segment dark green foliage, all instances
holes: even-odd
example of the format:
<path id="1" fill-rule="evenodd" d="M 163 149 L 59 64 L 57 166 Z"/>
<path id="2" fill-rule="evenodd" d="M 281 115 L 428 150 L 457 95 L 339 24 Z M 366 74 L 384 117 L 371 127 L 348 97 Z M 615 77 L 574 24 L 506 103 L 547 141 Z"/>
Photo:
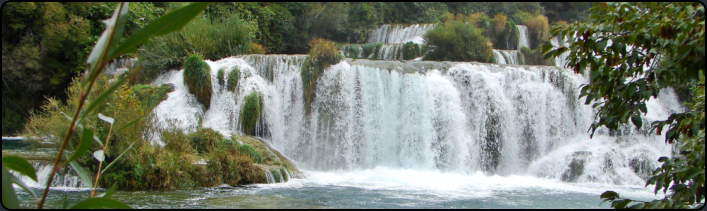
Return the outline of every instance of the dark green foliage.
<path id="1" fill-rule="evenodd" d="M 492 61 L 493 55 L 491 45 L 487 39 L 481 34 L 481 30 L 477 29 L 473 24 L 468 24 L 457 20 L 439 24 L 429 31 L 424 36 L 428 45 L 435 46 L 435 49 L 425 55 L 424 60 L 448 61 L 469 61 L 488 62 Z"/>
<path id="2" fill-rule="evenodd" d="M 661 200 L 628 205 L 634 200 L 602 195 L 607 201 L 612 201 L 612 207 L 621 208 L 627 206 L 641 208 L 683 208 L 704 201 L 705 178 L 704 173 L 704 131 L 705 127 L 704 112 L 705 43 L 704 28 L 705 12 L 701 3 L 687 2 L 674 3 L 662 2 L 648 3 L 600 3 L 591 8 L 590 23 L 573 23 L 568 26 L 553 29 L 552 36 L 578 35 L 570 40 L 570 47 L 555 49 L 547 42 L 542 48 L 544 52 L 549 52 L 547 57 L 557 56 L 566 51 L 570 51 L 568 66 L 578 73 L 590 73 L 590 83 L 581 87 L 580 97 L 586 97 L 585 105 L 596 101 L 593 106 L 598 109 L 595 122 L 591 126 L 592 136 L 596 129 L 602 126 L 615 130 L 621 125 L 628 124 L 629 120 L 640 130 L 642 126 L 641 115 L 647 112 L 646 101 L 653 97 L 657 97 L 660 91 L 667 87 L 690 84 L 695 101 L 689 104 L 687 111 L 670 115 L 667 120 L 652 121 L 650 131 L 659 135 L 665 132 L 665 142 L 678 144 L 679 153 L 674 153 L 670 159 L 666 157 L 658 159 L 664 164 L 653 172 L 654 176 L 647 181 L 646 186 L 656 184 L 655 190 L 672 191 Z M 669 126 L 668 131 L 663 131 L 665 125 Z"/>
<path id="3" fill-rule="evenodd" d="M 534 50 L 530 50 L 530 49 L 526 47 L 522 47 L 520 51 L 522 55 L 522 60 L 523 60 L 521 64 L 526 65 L 541 65 L 554 66 L 555 64 L 554 60 L 550 59 L 544 59 L 545 54 L 543 54 L 539 48 Z"/>
<path id="4" fill-rule="evenodd" d="M 588 9 L 592 6 L 592 2 L 540 2 L 540 5 L 544 7 L 546 13 L 545 14 L 548 18 L 549 22 L 566 21 L 566 22 L 581 21 L 585 21 L 588 19 L 589 15 Z"/>
<path id="5" fill-rule="evenodd" d="M 191 144 L 192 148 L 196 150 L 199 153 L 207 153 L 212 151 L 216 146 L 217 141 L 222 140 L 223 136 L 217 132 L 211 129 L 207 128 L 198 128 L 196 132 L 191 133 L 187 135 L 187 138 Z"/>
<path id="6" fill-rule="evenodd" d="M 233 70 L 229 73 L 227 83 L 227 90 L 236 92 L 235 91 L 235 90 L 238 84 L 240 77 L 240 71 L 237 66 L 234 66 Z"/>
<path id="7" fill-rule="evenodd" d="M 185 85 L 189 88 L 189 92 L 195 95 L 198 101 L 207 109 L 209 108 L 211 99 L 212 91 L 211 81 L 210 68 L 202 59 L 200 55 L 194 54 L 186 59 L 184 62 L 184 81 Z"/>
<path id="8" fill-rule="evenodd" d="M 239 124 L 242 130 L 242 132 L 248 135 L 255 135 L 256 131 L 256 125 L 261 116 L 263 108 L 263 104 L 262 99 L 258 94 L 258 93 L 253 90 L 253 91 L 250 95 L 246 96 L 243 104 L 240 111 L 239 118 Z"/>
<path id="9" fill-rule="evenodd" d="M 408 42 L 404 44 L 403 49 L 403 59 L 406 60 L 414 59 L 420 55 L 420 46 L 417 44 L 412 42 Z"/>
<path id="10" fill-rule="evenodd" d="M 316 82 L 325 69 L 329 66 L 338 63 L 343 59 L 342 56 L 337 49 L 334 42 L 318 38 L 311 41 L 310 44 L 311 49 L 302 67 L 301 73 L 302 81 L 304 87 L 305 107 L 306 112 L 309 113 L 310 107 L 314 99 L 315 95 L 314 91 L 316 87 Z"/>

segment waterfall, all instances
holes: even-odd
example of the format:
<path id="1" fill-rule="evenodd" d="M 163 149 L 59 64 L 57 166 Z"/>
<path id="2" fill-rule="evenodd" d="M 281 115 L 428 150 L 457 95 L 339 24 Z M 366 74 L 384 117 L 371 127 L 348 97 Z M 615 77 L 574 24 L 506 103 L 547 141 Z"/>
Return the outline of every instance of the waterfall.
<path id="1" fill-rule="evenodd" d="M 529 49 L 528 31 L 527 27 L 524 25 L 516 25 L 517 28 L 519 33 L 518 44 L 518 49 L 516 50 L 521 50 L 522 47 L 528 47 Z"/>
<path id="2" fill-rule="evenodd" d="M 593 120 L 593 109 L 578 98 L 578 86 L 588 81 L 584 77 L 559 67 L 539 66 L 514 66 L 463 62 L 395 61 L 371 61 L 362 59 L 351 62 L 343 61 L 327 68 L 317 81 L 316 94 L 310 115 L 305 115 L 300 69 L 305 55 L 250 55 L 207 62 L 212 70 L 212 82 L 217 69 L 238 67 L 242 75 L 235 92 L 215 86 L 210 109 L 204 112 L 202 126 L 214 129 L 224 134 L 239 133 L 238 114 L 244 97 L 254 89 L 263 96 L 264 109 L 260 124 L 263 131 L 261 139 L 306 170 L 323 171 L 369 169 L 379 167 L 394 169 L 428 170 L 469 174 L 479 171 L 489 174 L 510 175 L 529 175 L 575 182 L 595 182 L 617 184 L 644 184 L 646 169 L 657 166 L 657 157 L 670 155 L 670 147 L 663 143 L 664 137 L 646 133 L 645 127 L 637 131 L 631 124 L 618 132 L 600 128 L 591 140 L 587 131 Z M 199 111 L 190 111 L 193 95 L 178 91 L 183 85 L 175 84 L 175 91 L 155 109 L 155 115 L 162 104 L 172 105 L 171 112 L 162 112 L 157 119 L 179 119 L 183 116 L 198 115 Z M 645 124 L 682 110 L 673 93 L 665 90 L 659 97 L 648 101 L 648 114 L 642 117 Z M 154 83 L 179 83 L 180 71 L 174 70 Z M 510 63 L 514 62 L 502 51 L 495 51 Z"/>
<path id="3" fill-rule="evenodd" d="M 385 24 L 381 25 L 369 35 L 368 43 L 377 43 L 379 42 L 391 44 L 396 44 L 405 43 L 411 41 L 420 44 L 424 43 L 422 36 L 426 32 L 434 27 L 434 24 L 413 24 L 408 26 L 399 24 Z"/>
<path id="4" fill-rule="evenodd" d="M 568 61 L 567 60 L 568 55 L 569 57 L 570 51 L 566 51 L 559 56 L 555 58 L 555 62 L 556 66 L 564 68 Z M 553 47 L 557 48 L 562 46 L 567 47 L 569 47 L 569 44 L 564 40 L 566 39 L 562 39 L 558 36 L 554 37 L 553 37 L 550 41 L 553 46 Z"/>
<path id="5" fill-rule="evenodd" d="M 38 188 L 42 188 L 46 187 L 47 182 L 53 167 L 53 163 L 49 162 L 34 161 L 30 161 L 36 171 L 37 181 L 13 171 L 10 172 L 20 180 L 26 185 L 30 187 Z M 66 189 L 87 188 L 89 186 L 85 184 L 71 168 L 72 167 L 68 166 L 58 171 L 55 175 L 51 185 L 52 188 Z"/>
<path id="6" fill-rule="evenodd" d="M 518 59 L 519 50 L 503 50 L 493 49 L 494 56 L 497 64 L 515 64 L 515 65 L 519 64 Z"/>
<path id="7" fill-rule="evenodd" d="M 496 61 L 497 64 L 507 64 L 505 60 L 505 58 L 501 52 L 499 51 L 501 50 L 493 49 L 494 57 Z"/>

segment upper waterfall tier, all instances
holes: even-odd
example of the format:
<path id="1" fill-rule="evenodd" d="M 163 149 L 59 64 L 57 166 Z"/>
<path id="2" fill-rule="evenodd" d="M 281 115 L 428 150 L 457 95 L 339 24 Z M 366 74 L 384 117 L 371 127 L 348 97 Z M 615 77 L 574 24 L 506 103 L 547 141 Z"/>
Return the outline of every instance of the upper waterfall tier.
<path id="1" fill-rule="evenodd" d="M 670 148 L 663 143 L 664 136 L 656 136 L 644 130 L 637 130 L 631 125 L 617 132 L 599 129 L 592 140 L 586 130 L 593 121 L 593 109 L 578 98 L 578 88 L 587 79 L 571 71 L 551 66 L 530 66 L 490 64 L 471 62 L 394 61 L 353 60 L 348 59 L 327 68 L 317 81 L 311 113 L 306 115 L 300 71 L 304 55 L 263 55 L 257 56 L 232 57 L 216 61 L 207 61 L 212 70 L 212 82 L 215 77 L 215 70 L 238 68 L 242 74 L 235 92 L 215 84 L 210 110 L 192 110 L 193 95 L 179 91 L 181 85 L 175 85 L 175 91 L 155 109 L 154 113 L 162 123 L 202 114 L 204 120 L 187 123 L 185 128 L 208 127 L 225 134 L 238 133 L 239 111 L 246 95 L 254 90 L 263 96 L 263 112 L 257 129 L 265 141 L 306 170 L 348 170 L 380 167 L 470 173 L 478 171 L 503 175 L 530 175 L 579 182 L 596 182 L 618 184 L 644 184 L 646 173 L 656 167 L 658 156 L 670 156 Z M 675 94 L 668 90 L 648 102 L 648 116 L 643 116 L 645 124 L 682 110 L 675 100 Z M 171 83 L 179 83 L 181 74 L 174 74 Z"/>
<path id="2" fill-rule="evenodd" d="M 405 43 L 411 41 L 420 44 L 424 43 L 422 35 L 426 32 L 434 27 L 434 24 L 414 24 L 410 25 L 394 24 L 385 24 L 381 25 L 369 35 L 368 43 L 376 43 L 381 42 L 390 44 L 394 44 Z"/>

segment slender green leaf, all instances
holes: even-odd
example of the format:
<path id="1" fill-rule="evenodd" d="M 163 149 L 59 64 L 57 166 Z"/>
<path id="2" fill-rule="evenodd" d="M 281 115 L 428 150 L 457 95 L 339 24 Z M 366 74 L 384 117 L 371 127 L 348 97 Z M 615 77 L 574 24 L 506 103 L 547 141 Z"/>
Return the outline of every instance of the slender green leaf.
<path id="1" fill-rule="evenodd" d="M 104 146 L 99 137 L 95 135 L 94 134 L 93 138 L 98 144 L 99 142 L 99 146 L 100 144 L 102 148 Z"/>
<path id="2" fill-rule="evenodd" d="M 19 202 L 18 200 L 11 182 L 11 176 L 12 176 L 7 169 L 6 169 L 4 164 L 0 164 L 2 165 L 2 204 L 5 208 L 10 209 L 18 209 L 19 207 Z"/>
<path id="3" fill-rule="evenodd" d="M 111 59 L 123 54 L 135 51 L 137 46 L 148 41 L 150 37 L 164 35 L 181 29 L 191 20 L 198 15 L 208 6 L 209 2 L 199 2 L 197 3 L 193 3 L 162 16 L 159 18 L 151 22 L 128 38 L 112 52 L 111 52 L 107 58 Z"/>
<path id="4" fill-rule="evenodd" d="M 134 141 L 126 150 L 117 157 L 101 171 L 101 175 L 102 174 L 108 169 L 117 161 L 129 150 L 130 150 L 135 143 Z"/>
<path id="5" fill-rule="evenodd" d="M 644 207 L 646 205 L 643 203 L 636 203 L 638 204 L 634 204 L 628 207 L 628 209 L 640 209 Z"/>
<path id="6" fill-rule="evenodd" d="M 76 161 L 71 161 L 73 162 L 69 162 L 69 164 L 72 168 L 78 175 L 81 180 L 90 188 L 93 188 L 93 184 L 91 178 L 92 177 L 89 177 L 84 168 L 79 165 L 78 164 Z"/>
<path id="7" fill-rule="evenodd" d="M 122 202 L 112 199 L 108 198 L 90 198 L 78 203 L 70 208 L 71 209 L 105 209 L 109 208 L 124 209 L 132 209 L 131 207 L 127 205 Z"/>
<path id="8" fill-rule="evenodd" d="M 706 170 L 693 167 L 687 170 L 683 173 L 682 179 L 687 180 L 689 180 L 699 175 L 705 173 L 705 171 Z"/>
<path id="9" fill-rule="evenodd" d="M 110 198 L 113 194 L 117 186 L 117 183 L 114 183 L 108 191 L 104 194 L 102 198 Z"/>
<path id="10" fill-rule="evenodd" d="M 68 200 L 68 195 L 64 195 L 63 199 L 62 200 L 62 209 L 68 209 L 69 205 Z"/>
<path id="11" fill-rule="evenodd" d="M 140 117 L 136 119 L 131 121 L 132 122 L 129 122 L 120 128 L 116 130 L 113 134 L 117 134 L 128 127 L 134 124 L 139 120 L 143 118 L 144 117 Z"/>
<path id="12" fill-rule="evenodd" d="M 4 156 L 6 157 L 2 157 L 2 162 L 6 167 L 7 169 L 15 171 L 23 175 L 27 176 L 35 181 L 37 181 L 36 171 L 32 165 L 26 160 L 20 157 L 16 156 Z"/>
<path id="13" fill-rule="evenodd" d="M 627 205 L 633 200 L 627 199 L 622 199 L 624 200 L 618 200 L 613 202 L 615 203 L 612 203 L 612 207 L 614 207 L 616 209 L 623 209 Z"/>
<path id="14" fill-rule="evenodd" d="M 37 196 L 31 188 L 30 188 L 19 179 L 13 175 L 11 175 L 11 182 L 16 184 L 28 192 L 36 199 L 38 198 Z"/>
<path id="15" fill-rule="evenodd" d="M 108 96 L 113 93 L 116 89 L 122 85 L 122 83 L 129 77 L 125 77 L 118 79 L 112 86 L 100 94 L 97 98 L 93 100 L 84 112 L 79 119 L 79 120 L 83 120 L 86 116 L 90 115 L 90 112 L 107 99 Z"/>
<path id="16" fill-rule="evenodd" d="M 106 58 L 107 52 L 117 43 L 113 43 L 121 38 L 124 25 L 127 18 L 128 6 L 127 1 L 119 4 L 110 19 L 104 20 L 103 22 L 106 26 L 106 28 L 89 55 L 87 62 L 90 71 L 86 74 L 87 79 L 82 81 L 82 90 L 85 90 L 88 84 L 94 80 L 102 70 L 101 65 L 104 61 L 108 61 L 113 58 Z"/>
<path id="17" fill-rule="evenodd" d="M 66 163 L 76 160 L 87 152 L 93 138 L 93 133 L 92 129 L 84 128 L 83 133 L 81 137 L 81 140 L 77 148 L 67 161 L 65 163 L 63 166 L 66 166 Z"/>

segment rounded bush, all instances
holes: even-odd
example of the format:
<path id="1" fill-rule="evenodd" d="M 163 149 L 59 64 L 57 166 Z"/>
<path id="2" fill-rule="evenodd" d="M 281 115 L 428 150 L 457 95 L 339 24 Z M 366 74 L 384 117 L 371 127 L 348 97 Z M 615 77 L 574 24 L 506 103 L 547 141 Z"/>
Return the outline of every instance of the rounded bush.
<path id="1" fill-rule="evenodd" d="M 195 54 L 188 57 L 184 62 L 183 69 L 184 67 L 184 81 L 185 85 L 189 88 L 189 92 L 195 95 L 198 102 L 205 106 L 205 109 L 209 109 L 212 92 L 210 71 L 210 67 L 203 60 L 201 56 Z"/>
<path id="2" fill-rule="evenodd" d="M 410 41 L 410 42 L 405 43 L 403 47 L 403 58 L 404 60 L 408 60 L 416 58 L 420 53 L 420 47 L 419 45 L 415 43 Z"/>
<path id="3" fill-rule="evenodd" d="M 481 30 L 476 28 L 473 24 L 468 24 L 462 21 L 449 21 L 445 23 L 439 24 L 425 34 L 424 37 L 428 45 L 435 46 L 434 50 L 426 54 L 423 60 L 450 61 L 471 61 L 488 62 L 492 61 L 493 56 L 492 47 L 487 38 L 481 34 Z"/>
<path id="4" fill-rule="evenodd" d="M 255 128 L 260 118 L 262 112 L 263 106 L 262 100 L 256 91 L 252 91 L 250 95 L 246 96 L 243 104 L 240 111 L 239 124 L 241 128 L 243 133 L 249 135 L 255 135 Z"/>

